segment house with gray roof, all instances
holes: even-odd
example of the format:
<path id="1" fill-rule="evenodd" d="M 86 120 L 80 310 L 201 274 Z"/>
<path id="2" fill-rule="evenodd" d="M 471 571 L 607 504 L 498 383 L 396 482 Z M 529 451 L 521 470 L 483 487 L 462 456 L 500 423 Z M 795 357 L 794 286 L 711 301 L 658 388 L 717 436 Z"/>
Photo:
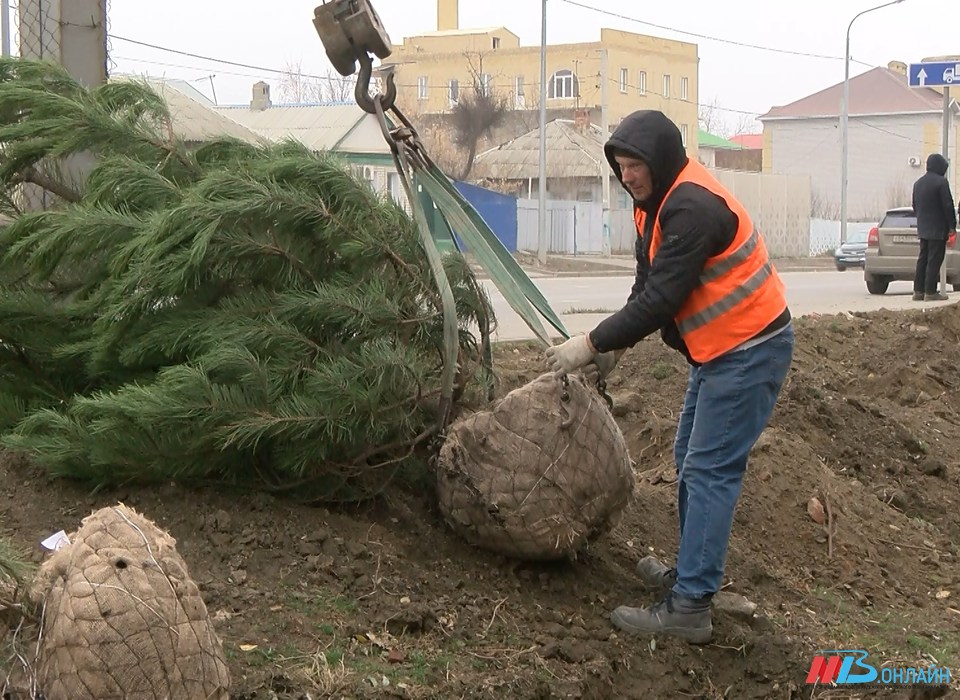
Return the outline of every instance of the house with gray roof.
<path id="1" fill-rule="evenodd" d="M 876 221 L 887 208 L 911 204 L 912 183 L 924 173 L 927 155 L 942 151 L 943 93 L 935 88 L 912 88 L 907 85 L 906 64 L 892 61 L 887 67 L 878 67 L 851 78 L 849 83 L 848 158 L 848 213 L 851 221 Z M 841 103 L 843 86 L 842 82 L 786 105 L 774 107 L 759 119 L 763 124 L 763 172 L 808 175 L 811 179 L 813 216 L 820 218 L 839 220 L 842 167 Z M 960 130 L 954 117 L 951 129 L 948 159 L 955 165 L 948 173 L 955 193 L 960 180 L 957 144 Z M 954 98 L 948 107 L 954 116 L 959 112 Z"/>
<path id="2" fill-rule="evenodd" d="M 546 147 L 548 155 L 545 174 L 547 195 L 550 199 L 586 202 L 601 202 L 602 177 L 609 177 L 615 186 L 614 196 L 622 189 L 613 176 L 603 153 L 604 136 L 600 127 L 587 121 L 585 115 L 579 115 L 577 120 L 557 119 L 547 122 L 545 130 Z M 539 187 L 539 153 L 540 131 L 535 129 L 477 155 L 472 172 L 474 179 L 497 185 L 497 189 L 527 198 L 535 197 Z M 623 206 L 629 206 L 625 192 Z"/>
<path id="3" fill-rule="evenodd" d="M 248 105 L 213 106 L 214 112 L 269 141 L 277 142 L 290 139 L 300 142 L 315 152 L 333 152 L 356 168 L 357 173 L 369 182 L 375 191 L 389 194 L 407 209 L 407 200 L 395 167 L 390 149 L 385 140 L 376 117 L 363 111 L 355 102 L 302 104 L 274 104 L 271 98 L 269 85 L 261 80 L 252 87 L 252 99 Z"/>

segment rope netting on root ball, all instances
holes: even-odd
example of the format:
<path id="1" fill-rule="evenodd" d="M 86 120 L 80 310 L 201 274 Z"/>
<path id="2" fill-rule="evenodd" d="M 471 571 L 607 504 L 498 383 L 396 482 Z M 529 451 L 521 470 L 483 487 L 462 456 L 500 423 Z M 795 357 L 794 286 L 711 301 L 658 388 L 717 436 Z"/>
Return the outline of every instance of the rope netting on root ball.
<path id="1" fill-rule="evenodd" d="M 441 512 L 453 529 L 478 546 L 521 559 L 549 560 L 573 557 L 589 541 L 609 530 L 633 495 L 634 477 L 624 437 L 600 395 L 577 375 L 562 381 L 547 373 L 532 382 L 513 391 L 491 407 L 456 421 L 450 428 L 438 459 L 438 495 Z"/>
<path id="2" fill-rule="evenodd" d="M 229 696 L 229 675 L 221 645 L 200 593 L 175 547 L 176 541 L 148 519 L 123 505 L 99 510 L 85 518 L 79 530 L 42 565 L 29 592 L 36 625 L 21 629 L 34 630 L 34 639 L 17 639 L 19 662 L 2 688 L 5 698 L 59 700 L 167 700 L 173 698 L 202 698 L 206 700 L 226 700 Z"/>

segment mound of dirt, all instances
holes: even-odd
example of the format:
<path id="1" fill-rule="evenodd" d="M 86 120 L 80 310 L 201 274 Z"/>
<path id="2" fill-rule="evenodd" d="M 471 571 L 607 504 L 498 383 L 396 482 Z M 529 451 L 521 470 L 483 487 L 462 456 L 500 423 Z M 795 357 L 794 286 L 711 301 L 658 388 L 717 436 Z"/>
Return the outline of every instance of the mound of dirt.
<path id="1" fill-rule="evenodd" d="M 687 374 L 683 359 L 651 338 L 627 353 L 610 382 L 617 419 L 635 466 L 635 496 L 611 531 L 585 548 L 574 562 L 525 563 L 469 545 L 446 525 L 436 505 L 435 484 L 416 482 L 364 507 L 336 510 L 312 508 L 272 497 L 169 486 L 149 490 L 133 487 L 92 495 L 10 459 L 0 463 L 0 521 L 22 543 L 34 543 L 90 510 L 122 499 L 175 536 L 225 646 L 236 698 L 350 697 L 361 698 L 770 698 L 840 697 L 836 691 L 804 684 L 816 649 L 864 649 L 874 667 L 941 666 L 960 674 L 960 480 L 960 307 L 949 306 L 932 310 L 798 319 L 795 360 L 772 422 L 753 453 L 731 540 L 725 591 L 744 595 L 759 606 L 750 616 L 718 609 L 713 643 L 699 648 L 668 640 L 640 640 L 615 634 L 607 618 L 614 606 L 652 601 L 634 580 L 634 564 L 644 554 L 675 555 L 677 526 L 672 441 Z M 540 351 L 521 344 L 497 348 L 503 393 L 535 380 L 546 369 Z M 857 688 L 856 697 L 912 698 L 960 695 L 954 688 Z"/>

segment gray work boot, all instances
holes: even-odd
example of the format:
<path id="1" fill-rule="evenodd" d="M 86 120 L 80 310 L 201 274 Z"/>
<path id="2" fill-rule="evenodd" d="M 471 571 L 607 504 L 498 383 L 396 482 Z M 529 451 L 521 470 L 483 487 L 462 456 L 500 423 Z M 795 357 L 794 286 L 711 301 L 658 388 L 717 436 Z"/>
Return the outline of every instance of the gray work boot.
<path id="1" fill-rule="evenodd" d="M 611 614 L 610 618 L 615 627 L 627 633 L 651 636 L 664 635 L 676 637 L 693 644 L 706 644 L 712 639 L 712 626 L 711 603 L 709 598 L 698 600 L 683 598 L 670 592 L 665 599 L 647 608 L 619 607 Z"/>
<path id="2" fill-rule="evenodd" d="M 670 590 L 677 581 L 676 569 L 668 567 L 655 557 L 651 556 L 646 556 L 639 561 L 636 567 L 636 572 L 642 584 L 649 589 L 664 593 Z"/>
<path id="3" fill-rule="evenodd" d="M 924 301 L 945 301 L 950 299 L 947 295 L 939 293 L 931 294 L 924 294 Z"/>
<path id="4" fill-rule="evenodd" d="M 915 291 L 913 294 L 912 299 L 914 301 L 923 301 L 925 296 L 923 292 L 919 292 Z"/>

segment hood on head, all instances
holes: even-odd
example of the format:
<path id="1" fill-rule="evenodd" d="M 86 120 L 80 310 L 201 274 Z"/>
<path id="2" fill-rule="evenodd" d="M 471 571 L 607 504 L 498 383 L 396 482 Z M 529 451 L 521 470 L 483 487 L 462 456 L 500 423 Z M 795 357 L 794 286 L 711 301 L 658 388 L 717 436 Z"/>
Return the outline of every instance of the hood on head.
<path id="1" fill-rule="evenodd" d="M 928 156 L 926 170 L 942 176 L 946 174 L 949 165 L 948 162 L 944 156 L 937 153 L 935 153 Z"/>
<path id="2" fill-rule="evenodd" d="M 614 157 L 618 153 L 643 160 L 651 171 L 653 186 L 653 195 L 640 205 L 645 211 L 654 212 L 658 210 L 667 192 L 688 162 L 680 131 L 676 125 L 659 110 L 641 110 L 628 115 L 618 126 L 604 147 L 605 156 L 613 172 L 622 183 L 622 173 Z"/>

